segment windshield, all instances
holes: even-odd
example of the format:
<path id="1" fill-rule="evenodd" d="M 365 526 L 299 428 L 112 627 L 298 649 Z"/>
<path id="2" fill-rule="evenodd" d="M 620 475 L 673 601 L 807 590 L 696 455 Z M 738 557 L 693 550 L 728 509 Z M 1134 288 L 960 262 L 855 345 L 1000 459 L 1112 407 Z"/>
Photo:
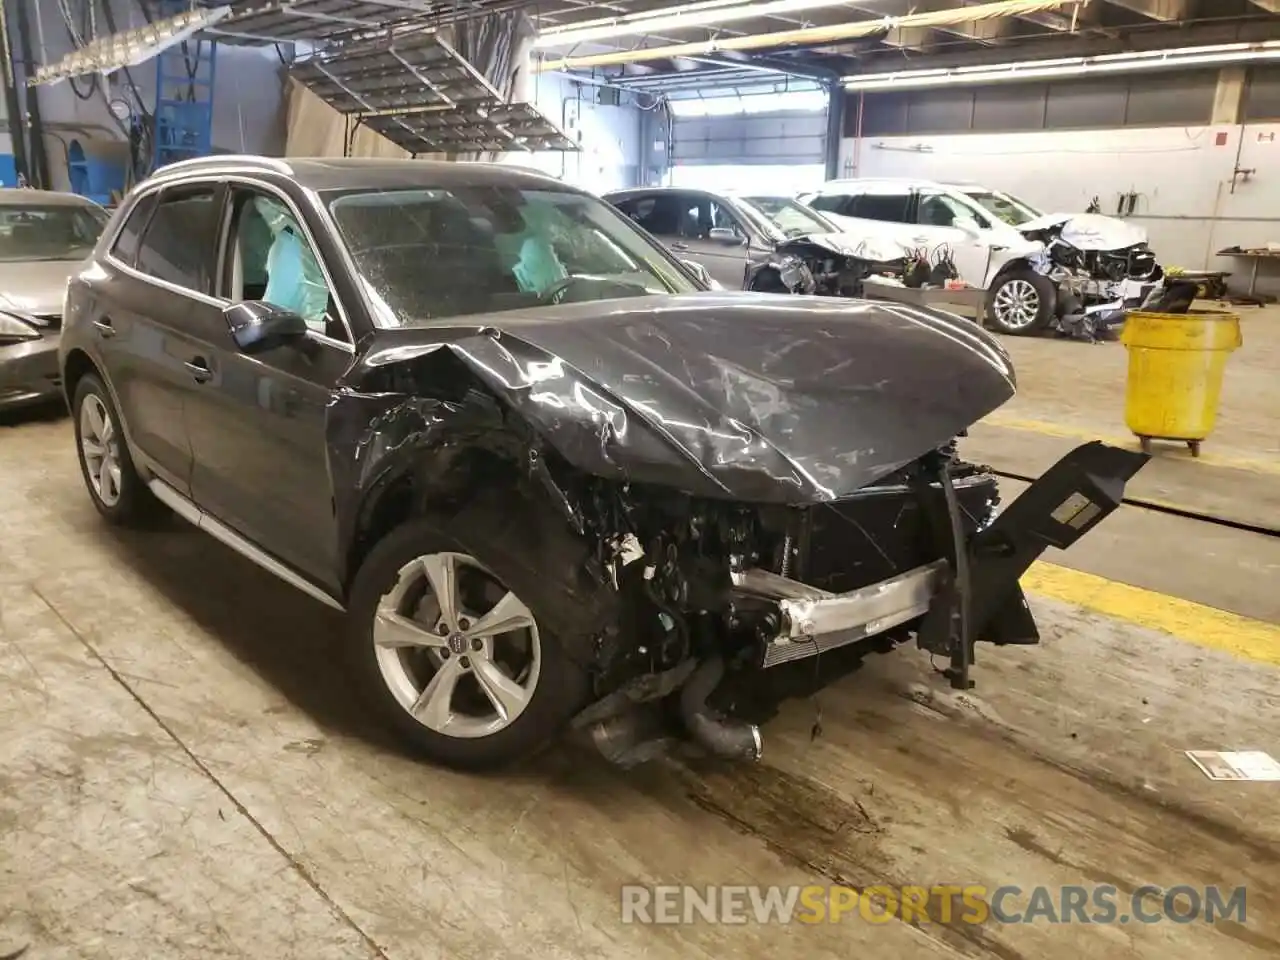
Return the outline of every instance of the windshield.
<path id="1" fill-rule="evenodd" d="M 0 262 L 13 262 L 47 260 L 78 260 L 88 256 L 108 221 L 108 214 L 102 208 L 88 204 L 0 204 Z"/>
<path id="2" fill-rule="evenodd" d="M 401 189 L 330 194 L 329 208 L 356 265 L 380 326 L 402 326 L 444 318 L 547 305 L 700 290 L 699 286 L 611 206 L 593 197 L 566 191 L 489 186 L 442 189 Z"/>
<path id="3" fill-rule="evenodd" d="M 797 201 L 786 197 L 753 196 L 744 198 L 744 202 L 759 210 L 788 238 L 817 234 L 828 234 L 836 232 L 835 228 L 828 222 Z"/>
<path id="4" fill-rule="evenodd" d="M 979 204 L 993 215 L 1008 224 L 1016 226 L 1026 223 L 1042 215 L 1039 211 L 1022 201 L 1006 193 L 988 190 L 965 190 L 964 194 Z"/>

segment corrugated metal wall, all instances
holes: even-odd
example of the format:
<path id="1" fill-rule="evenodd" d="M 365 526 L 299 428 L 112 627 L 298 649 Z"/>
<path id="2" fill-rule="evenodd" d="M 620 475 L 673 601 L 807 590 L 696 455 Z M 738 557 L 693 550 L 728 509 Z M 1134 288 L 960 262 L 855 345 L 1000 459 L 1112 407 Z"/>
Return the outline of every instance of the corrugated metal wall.
<path id="1" fill-rule="evenodd" d="M 1217 69 L 1172 74 L 1104 77 L 1065 81 L 869 93 L 862 99 L 862 136 L 892 136 L 926 134 L 992 133 L 1206 124 L 1212 116 L 1218 75 Z M 844 119 L 844 136 L 857 136 L 859 95 L 852 93 Z M 1269 88 L 1258 91 L 1262 98 L 1270 92 Z"/>

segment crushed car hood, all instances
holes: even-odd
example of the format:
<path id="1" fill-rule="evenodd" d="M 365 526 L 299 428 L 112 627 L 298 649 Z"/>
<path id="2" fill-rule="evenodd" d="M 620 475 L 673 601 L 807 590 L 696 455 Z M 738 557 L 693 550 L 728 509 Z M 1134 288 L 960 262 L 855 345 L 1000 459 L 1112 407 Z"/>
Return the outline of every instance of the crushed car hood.
<path id="1" fill-rule="evenodd" d="M 1022 224 L 1017 228 L 1025 235 L 1061 226 L 1061 240 L 1080 250 L 1112 251 L 1124 249 L 1148 242 L 1148 234 L 1145 229 L 1127 221 L 1099 214 L 1081 213 L 1058 213 L 1044 215 Z"/>
<path id="2" fill-rule="evenodd" d="M 673 486 L 696 494 L 756 502 L 806 503 L 836 498 L 861 488 L 948 441 L 1013 396 L 1014 374 L 1007 354 L 991 336 L 959 316 L 904 305 L 782 295 L 702 293 L 682 296 L 654 296 L 549 307 L 466 318 L 478 324 L 461 337 L 431 326 L 402 331 L 366 356 L 370 367 L 448 349 L 569 462 L 590 474 Z"/>
<path id="3" fill-rule="evenodd" d="M 71 260 L 29 260 L 0 263 L 0 304 L 0 309 L 34 316 L 61 315 L 68 281 L 81 265 L 83 259 Z"/>

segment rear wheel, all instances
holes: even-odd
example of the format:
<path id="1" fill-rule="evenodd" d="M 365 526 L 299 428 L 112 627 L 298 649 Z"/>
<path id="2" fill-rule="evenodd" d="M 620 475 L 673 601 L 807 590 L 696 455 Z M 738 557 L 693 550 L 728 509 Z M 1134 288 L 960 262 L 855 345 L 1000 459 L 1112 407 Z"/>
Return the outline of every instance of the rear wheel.
<path id="1" fill-rule="evenodd" d="M 1001 275 L 987 293 L 985 311 L 988 324 L 999 332 L 1011 335 L 1027 335 L 1040 331 L 1049 325 L 1055 311 L 1057 294 L 1056 288 L 1051 280 L 1028 267 L 1017 267 Z"/>
<path id="2" fill-rule="evenodd" d="M 426 758 L 456 768 L 479 769 L 505 765 L 531 753 L 554 737 L 582 704 L 585 691 L 582 674 L 540 624 L 535 599 L 518 597 L 486 563 L 427 523 L 411 522 L 394 531 L 373 550 L 356 576 L 349 607 L 348 651 L 360 693 L 383 721 Z"/>

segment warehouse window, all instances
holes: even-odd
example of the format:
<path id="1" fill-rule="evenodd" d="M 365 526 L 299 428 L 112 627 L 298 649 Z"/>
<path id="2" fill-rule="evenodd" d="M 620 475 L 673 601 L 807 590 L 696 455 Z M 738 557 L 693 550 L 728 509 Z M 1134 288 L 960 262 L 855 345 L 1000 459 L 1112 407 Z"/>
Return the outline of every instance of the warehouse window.
<path id="1" fill-rule="evenodd" d="M 710 97 L 697 97 L 669 100 L 668 105 L 673 117 L 707 117 L 780 112 L 823 112 L 828 106 L 828 93 L 822 89 L 794 89 L 781 91 L 771 90 L 750 91 Z"/>

